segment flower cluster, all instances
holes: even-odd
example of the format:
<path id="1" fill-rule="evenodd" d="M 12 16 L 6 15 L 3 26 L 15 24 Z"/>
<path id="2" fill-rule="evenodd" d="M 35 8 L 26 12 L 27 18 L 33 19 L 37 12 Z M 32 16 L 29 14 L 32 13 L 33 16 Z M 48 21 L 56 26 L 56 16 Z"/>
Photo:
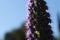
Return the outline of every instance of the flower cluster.
<path id="1" fill-rule="evenodd" d="M 48 10 L 48 6 L 47 8 L 46 3 L 44 0 L 29 0 L 31 2 L 27 2 L 29 3 L 28 9 L 29 11 L 28 15 L 30 15 L 26 17 L 28 17 L 28 19 L 26 23 L 26 30 L 27 28 L 26 33 L 26 39 L 29 40 L 54 40 L 52 34 L 53 33 L 51 29 L 51 26 L 49 24 L 51 23 L 50 16 L 50 14 L 45 10 Z M 27 1 L 28 1 L 28 0 L 27 0 Z"/>

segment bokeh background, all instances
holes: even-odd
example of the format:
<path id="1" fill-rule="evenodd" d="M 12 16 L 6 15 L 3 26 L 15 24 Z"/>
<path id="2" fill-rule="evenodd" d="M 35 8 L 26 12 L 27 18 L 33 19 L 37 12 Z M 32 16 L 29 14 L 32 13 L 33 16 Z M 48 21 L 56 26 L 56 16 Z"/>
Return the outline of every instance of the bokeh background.
<path id="1" fill-rule="evenodd" d="M 20 28 L 21 24 L 26 20 L 26 5 L 27 7 L 26 2 L 27 1 L 29 0 L 0 0 L 0 39 L 3 40 L 4 40 L 5 33 L 9 32 L 16 29 Z M 50 13 L 51 17 L 50 17 L 52 21 L 51 26 L 52 26 L 53 34 L 57 39 L 59 35 L 59 29 L 58 31 L 59 27 L 59 21 L 58 20 L 60 19 L 59 15 L 60 17 L 60 0 L 45 0 L 47 3 L 48 8 L 49 8 L 48 12 Z"/>

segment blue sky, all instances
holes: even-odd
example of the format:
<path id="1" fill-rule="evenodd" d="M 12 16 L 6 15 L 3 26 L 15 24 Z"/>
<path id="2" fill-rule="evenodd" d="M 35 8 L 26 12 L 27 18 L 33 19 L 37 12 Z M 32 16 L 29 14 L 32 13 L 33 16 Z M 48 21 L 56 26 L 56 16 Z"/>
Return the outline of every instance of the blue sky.
<path id="1" fill-rule="evenodd" d="M 25 19 L 25 17 L 26 11 L 25 13 L 26 10 L 25 5 L 26 7 L 25 2 L 25 0 L 0 0 L 0 36 L 2 39 L 5 33 L 10 31 L 11 30 L 15 28 L 19 28 L 17 27 L 20 26 Z"/>
<path id="2" fill-rule="evenodd" d="M 15 28 L 18 28 L 22 23 L 25 19 L 26 15 L 26 0 L 0 0 L 0 38 L 3 38 L 5 33 L 10 31 Z M 48 10 L 51 15 L 52 23 L 51 22 L 52 28 L 54 31 L 54 33 L 57 37 L 57 31 L 59 31 L 55 29 L 57 29 L 57 21 L 56 14 L 59 10 L 60 12 L 60 8 L 58 7 L 60 7 L 59 3 L 60 5 L 60 0 L 46 0 L 47 4 L 49 8 L 49 10 Z"/>

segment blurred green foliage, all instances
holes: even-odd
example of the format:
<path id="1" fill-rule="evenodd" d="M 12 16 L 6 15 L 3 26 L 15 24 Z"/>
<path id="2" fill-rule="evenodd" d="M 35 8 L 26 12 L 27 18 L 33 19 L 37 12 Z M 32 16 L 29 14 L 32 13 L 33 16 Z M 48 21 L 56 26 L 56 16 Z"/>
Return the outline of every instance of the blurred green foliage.
<path id="1" fill-rule="evenodd" d="M 14 30 L 11 32 L 6 33 L 5 38 L 5 40 L 25 40 L 25 28 L 24 24 L 22 24 L 21 28 Z"/>

